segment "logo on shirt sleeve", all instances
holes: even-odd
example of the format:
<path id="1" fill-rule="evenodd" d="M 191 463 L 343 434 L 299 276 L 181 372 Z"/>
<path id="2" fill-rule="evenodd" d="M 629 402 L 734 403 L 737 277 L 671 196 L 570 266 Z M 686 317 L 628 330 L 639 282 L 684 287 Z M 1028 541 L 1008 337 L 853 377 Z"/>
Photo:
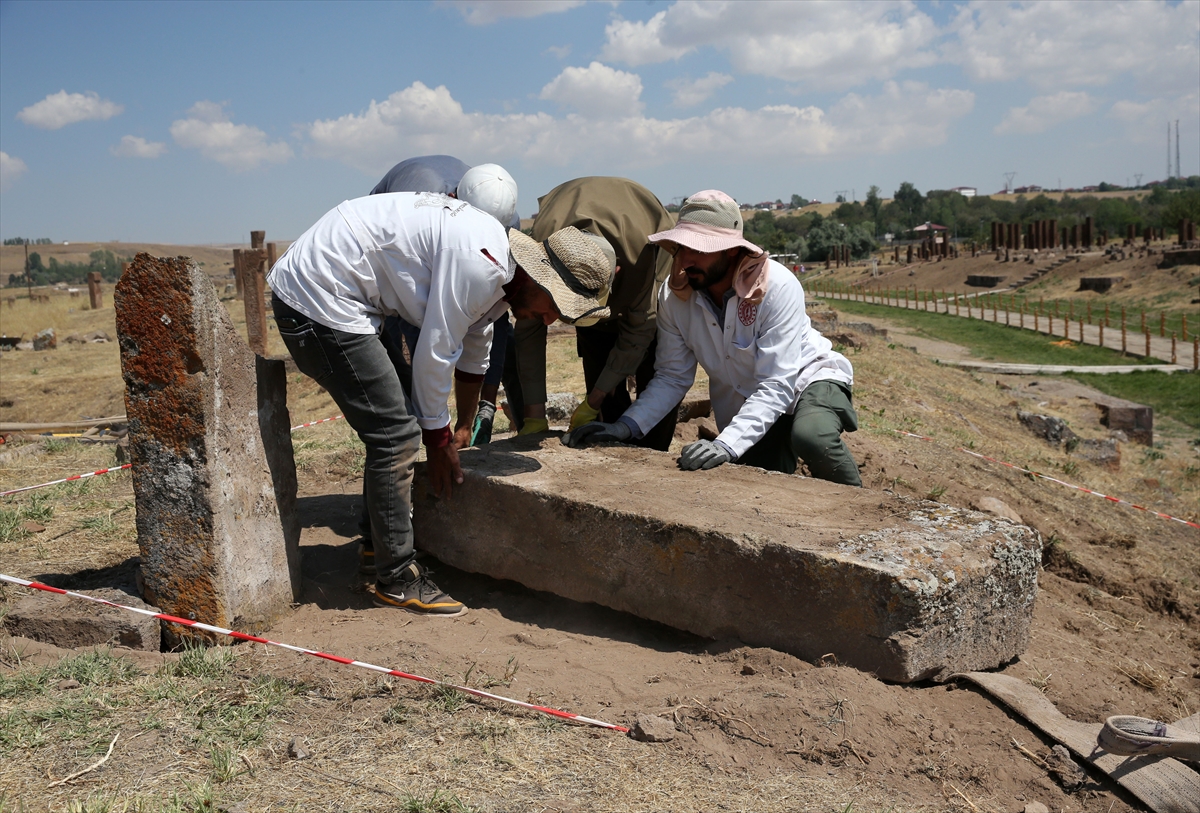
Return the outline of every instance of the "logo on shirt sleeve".
<path id="1" fill-rule="evenodd" d="M 748 326 L 754 324 L 757 314 L 758 306 L 744 300 L 739 303 L 738 312 L 739 319 L 743 325 Z"/>

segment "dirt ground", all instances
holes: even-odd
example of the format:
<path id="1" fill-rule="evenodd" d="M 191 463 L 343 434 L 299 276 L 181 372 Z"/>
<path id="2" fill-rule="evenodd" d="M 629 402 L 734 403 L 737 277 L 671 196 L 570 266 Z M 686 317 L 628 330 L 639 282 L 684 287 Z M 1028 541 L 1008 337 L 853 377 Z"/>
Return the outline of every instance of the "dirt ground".
<path id="1" fill-rule="evenodd" d="M 1070 789 L 1026 752 L 1045 758 L 1052 743 L 976 688 L 957 684 L 891 685 L 825 658 L 813 662 L 732 641 L 708 641 L 597 606 L 580 604 L 433 563 L 438 583 L 472 609 L 460 619 L 426 619 L 373 607 L 358 573 L 355 546 L 362 448 L 341 421 L 296 433 L 305 588 L 296 610 L 267 637 L 629 725 L 639 713 L 673 717 L 679 732 L 672 742 L 651 744 L 323 661 L 257 645 L 242 645 L 197 667 L 191 654 L 129 654 L 138 674 L 63 689 L 63 657 L 76 654 L 20 639 L 0 639 L 0 810 L 162 810 L 791 811 L 1020 811 L 1035 801 L 1054 811 L 1138 811 L 1139 803 L 1098 772 Z M 1084 388 L 1063 389 L 1052 379 L 1012 380 L 941 367 L 897 342 L 862 336 L 852 356 L 860 431 L 847 437 L 868 487 L 970 508 L 994 496 L 1040 532 L 1046 545 L 1029 650 L 1003 670 L 1033 684 L 1070 718 L 1091 723 L 1119 713 L 1174 720 L 1200 711 L 1200 531 L 965 454 L 963 447 L 1193 521 L 1200 520 L 1200 432 L 1167 419 L 1156 420 L 1156 448 L 1124 444 L 1119 472 L 1078 460 L 1030 435 L 1015 419 L 1018 408 L 1064 417 L 1081 437 L 1108 437 Z M 81 589 L 131 581 L 136 552 L 130 479 L 121 474 L 0 500 L 0 508 L 22 521 L 40 504 L 33 531 L 22 525 L 0 542 L 0 572 Z M 83 391 L 46 373 L 45 353 L 33 375 L 31 355 L 0 357 L 0 420 L 64 420 L 104 412 L 87 398 L 121 390 L 119 379 Z M 111 449 L 39 441 L 45 449 L 0 463 L 0 491 L 110 463 Z M 289 378 L 293 424 L 337 414 L 329 398 L 299 376 Z M 551 340 L 552 390 L 582 390 L 570 334 Z M 58 350 L 63 367 L 113 371 L 114 345 Z M 120 735 L 104 764 L 67 784 L 51 784 L 103 758 L 114 735 Z M 254 718 L 235 734 L 225 719 L 236 712 Z M 926 441 L 897 435 L 897 429 L 934 438 Z M 294 759 L 296 737 L 309 758 Z"/>

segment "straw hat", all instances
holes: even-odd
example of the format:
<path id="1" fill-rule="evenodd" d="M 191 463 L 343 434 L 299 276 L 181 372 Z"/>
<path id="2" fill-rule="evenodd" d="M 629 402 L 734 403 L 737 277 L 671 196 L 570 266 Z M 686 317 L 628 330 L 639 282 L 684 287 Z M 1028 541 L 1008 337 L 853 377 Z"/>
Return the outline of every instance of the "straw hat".
<path id="1" fill-rule="evenodd" d="M 565 322 L 575 325 L 586 326 L 611 317 L 606 306 L 615 268 L 615 253 L 606 240 L 573 227 L 568 227 L 552 233 L 544 242 L 539 243 L 516 229 L 509 229 L 510 249 L 515 260 L 537 284 L 551 295 Z"/>
<path id="2" fill-rule="evenodd" d="M 675 244 L 663 247 L 673 251 L 675 246 L 681 245 L 702 253 L 714 253 L 736 247 L 745 247 L 756 255 L 763 253 L 762 248 L 744 239 L 743 234 L 743 222 L 738 205 L 735 200 L 726 194 L 717 190 L 704 190 L 687 198 L 680 209 L 678 222 L 672 229 L 650 235 L 649 242 Z"/>

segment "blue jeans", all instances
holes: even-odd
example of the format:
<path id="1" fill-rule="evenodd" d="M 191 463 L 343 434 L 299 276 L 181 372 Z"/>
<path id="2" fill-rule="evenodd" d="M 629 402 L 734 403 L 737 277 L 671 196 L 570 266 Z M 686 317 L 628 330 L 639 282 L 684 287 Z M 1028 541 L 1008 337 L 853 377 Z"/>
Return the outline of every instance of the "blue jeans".
<path id="1" fill-rule="evenodd" d="M 396 580 L 401 571 L 414 557 L 413 534 L 410 515 L 413 469 L 420 449 L 421 431 L 401 382 L 401 369 L 408 367 L 399 348 L 376 334 L 353 334 L 325 327 L 298 312 L 276 297 L 271 298 L 278 331 L 300 371 L 309 376 L 329 392 L 367 449 L 363 479 L 363 494 L 368 513 L 379 582 L 386 585 Z"/>

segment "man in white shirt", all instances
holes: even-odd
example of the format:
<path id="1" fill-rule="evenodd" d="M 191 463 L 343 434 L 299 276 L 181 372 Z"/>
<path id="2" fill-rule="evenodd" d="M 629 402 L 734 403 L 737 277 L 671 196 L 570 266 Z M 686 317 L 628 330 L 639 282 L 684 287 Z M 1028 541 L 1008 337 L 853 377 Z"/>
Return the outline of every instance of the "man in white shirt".
<path id="1" fill-rule="evenodd" d="M 517 317 L 570 321 L 604 309 L 614 269 L 601 249 L 575 229 L 564 229 L 540 245 L 518 231 L 508 231 L 489 214 L 442 194 L 398 193 L 347 200 L 325 215 L 290 247 L 268 276 L 278 330 L 301 372 L 315 379 L 331 395 L 366 446 L 364 488 L 376 557 L 376 604 L 440 616 L 459 616 L 467 609 L 438 588 L 414 559 L 409 490 L 421 441 L 426 445 L 430 480 L 435 493 L 449 498 L 454 484 L 463 481 L 457 450 L 469 444 L 474 414 L 460 414 L 452 432 L 447 401 L 454 380 L 458 405 L 476 405 L 490 347 L 492 322 L 510 306 Z M 387 315 L 396 315 L 422 330 L 412 357 L 412 399 L 405 394 L 398 369 L 406 365 L 397 347 L 379 339 L 380 324 Z"/>
<path id="2" fill-rule="evenodd" d="M 646 431 L 681 400 L 694 381 L 697 362 L 708 372 L 711 401 L 720 433 L 715 440 L 701 440 L 684 447 L 679 463 L 684 470 L 709 469 L 730 461 L 793 474 L 800 458 L 815 477 L 854 486 L 862 485 L 857 466 L 841 438 L 842 432 L 857 430 L 857 419 L 851 404 L 852 366 L 811 324 L 804 307 L 803 289 L 793 274 L 744 237 L 738 204 L 722 192 L 707 189 L 686 199 L 675 227 L 648 237 L 675 255 L 671 275 L 659 291 L 656 375 L 647 388 L 616 423 L 589 423 L 563 438 L 573 449 L 598 441 L 626 441 Z"/>

